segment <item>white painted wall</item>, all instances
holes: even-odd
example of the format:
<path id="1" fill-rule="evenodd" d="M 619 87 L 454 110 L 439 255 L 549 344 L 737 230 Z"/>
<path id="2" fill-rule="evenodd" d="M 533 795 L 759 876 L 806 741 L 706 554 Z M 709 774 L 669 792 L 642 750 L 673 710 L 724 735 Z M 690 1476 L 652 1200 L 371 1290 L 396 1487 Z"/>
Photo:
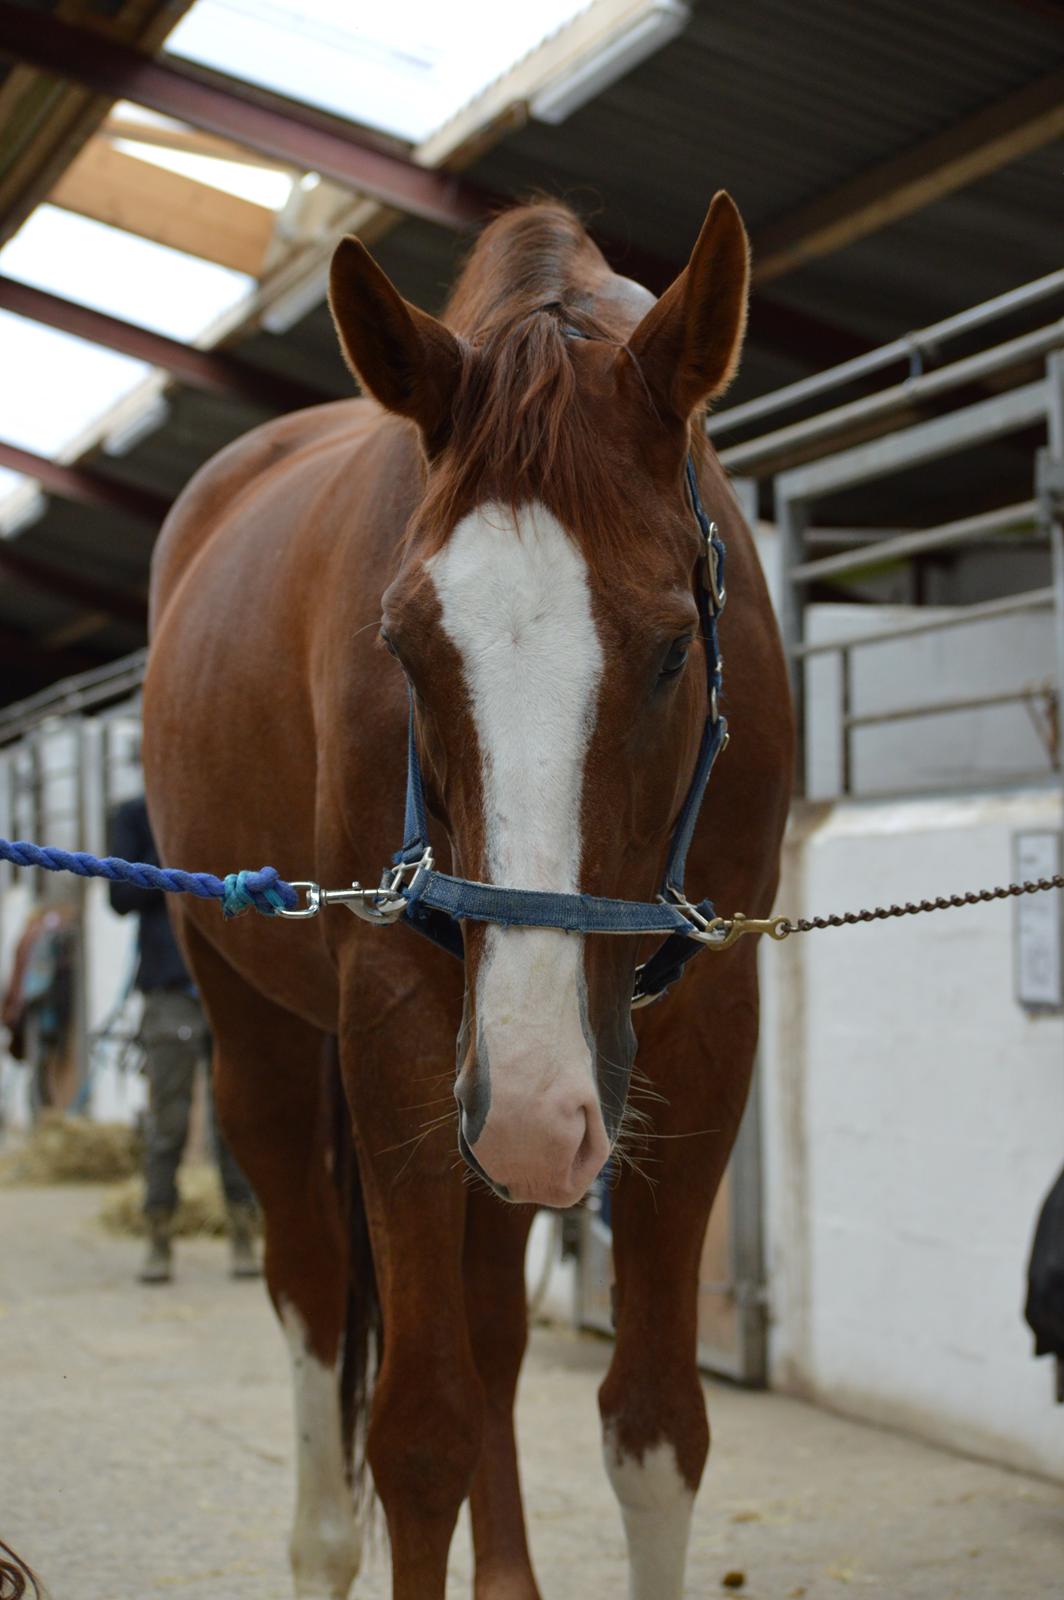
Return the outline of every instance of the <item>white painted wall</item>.
<path id="1" fill-rule="evenodd" d="M 1013 999 L 1013 903 L 998 903 L 886 923 L 800 935 L 761 953 L 767 1003 L 763 1041 L 766 1198 L 773 1382 L 831 1405 L 1008 1463 L 1064 1478 L 1064 1413 L 1052 1403 L 1050 1362 L 1034 1362 L 1022 1311 L 1027 1257 L 1039 1204 L 1064 1161 L 1064 1018 L 1028 1015 Z M 1008 882 L 1014 830 L 1061 827 L 1060 791 L 1031 791 L 803 808 L 792 824 L 778 906 L 789 914 L 824 913 Z"/>

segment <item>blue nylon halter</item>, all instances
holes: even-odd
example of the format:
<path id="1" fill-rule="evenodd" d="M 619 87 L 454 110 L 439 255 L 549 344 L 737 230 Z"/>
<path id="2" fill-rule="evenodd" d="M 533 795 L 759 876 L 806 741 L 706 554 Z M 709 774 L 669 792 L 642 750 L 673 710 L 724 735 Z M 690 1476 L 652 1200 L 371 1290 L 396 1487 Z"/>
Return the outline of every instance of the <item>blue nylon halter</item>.
<path id="1" fill-rule="evenodd" d="M 400 891 L 408 903 L 402 920 L 461 960 L 465 954 L 460 922 L 465 919 L 513 927 L 549 928 L 578 934 L 666 934 L 663 944 L 637 972 L 633 1005 L 663 995 L 704 945 L 691 937 L 693 921 L 678 908 L 685 902 L 684 883 L 687 856 L 712 768 L 726 740 L 727 724 L 719 709 L 723 680 L 716 622 L 724 603 L 724 546 L 702 507 L 693 461 L 687 458 L 686 485 L 704 543 L 697 597 L 707 673 L 707 715 L 694 772 L 671 838 L 660 901 L 648 902 L 509 888 L 457 878 L 423 865 Z M 408 762 L 403 846 L 392 859 L 397 866 L 415 867 L 424 860 L 429 844 L 423 777 L 415 730 L 412 692 L 408 720 Z M 708 921 L 714 917 L 713 905 L 706 899 L 693 908 Z"/>

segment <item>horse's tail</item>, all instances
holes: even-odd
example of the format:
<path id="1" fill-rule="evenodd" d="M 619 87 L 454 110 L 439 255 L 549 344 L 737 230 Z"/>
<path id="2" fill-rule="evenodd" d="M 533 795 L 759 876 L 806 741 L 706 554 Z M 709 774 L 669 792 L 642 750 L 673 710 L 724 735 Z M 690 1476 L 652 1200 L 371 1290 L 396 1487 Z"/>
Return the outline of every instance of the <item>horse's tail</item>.
<path id="1" fill-rule="evenodd" d="M 381 1353 L 382 1327 L 377 1281 L 349 1106 L 342 1082 L 337 1041 L 332 1037 L 327 1045 L 333 1179 L 336 1183 L 347 1233 L 349 1257 L 346 1324 L 341 1362 L 340 1383 L 342 1430 L 347 1471 L 357 1504 L 363 1503 L 367 1493 L 368 1477 L 365 1449 L 373 1384 Z"/>

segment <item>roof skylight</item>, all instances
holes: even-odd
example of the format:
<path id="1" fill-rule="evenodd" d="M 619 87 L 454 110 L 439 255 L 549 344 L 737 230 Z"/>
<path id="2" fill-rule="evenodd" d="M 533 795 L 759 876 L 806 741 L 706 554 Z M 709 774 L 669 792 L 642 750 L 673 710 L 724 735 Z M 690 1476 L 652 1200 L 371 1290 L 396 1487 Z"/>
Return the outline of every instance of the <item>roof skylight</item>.
<path id="1" fill-rule="evenodd" d="M 255 281 L 242 274 L 49 205 L 40 206 L 0 253 L 0 272 L 65 298 L 184 341 L 195 341 L 246 296 Z M 0 386 L 0 438 L 44 456 L 62 457 L 154 370 L 143 362 L 7 312 L 0 312 L 0 371 L 19 374 L 19 382 Z M 12 473 L 0 475 L 0 502 L 24 480 Z"/>
<path id="2" fill-rule="evenodd" d="M 0 253 L 0 271 L 13 278 L 178 339 L 194 340 L 249 292 L 255 281 L 246 275 L 48 204 L 38 207 Z"/>
<path id="3" fill-rule="evenodd" d="M 167 51 L 415 143 L 423 141 L 544 40 L 587 8 L 590 0 L 539 0 L 529 5 L 485 5 L 483 0 L 394 0 L 386 6 L 375 0 L 198 0 L 167 39 Z"/>

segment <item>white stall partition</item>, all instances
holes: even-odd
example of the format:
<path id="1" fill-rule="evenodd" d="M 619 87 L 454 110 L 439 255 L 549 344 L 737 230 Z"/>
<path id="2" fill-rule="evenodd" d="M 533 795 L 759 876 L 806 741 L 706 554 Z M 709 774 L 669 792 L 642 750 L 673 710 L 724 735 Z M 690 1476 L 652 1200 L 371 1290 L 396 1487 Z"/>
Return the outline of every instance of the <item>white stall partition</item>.
<path id="1" fill-rule="evenodd" d="M 1026 1008 L 1016 997 L 1017 900 L 1009 901 L 800 935 L 761 951 L 767 1003 L 763 1041 L 766 1209 L 773 1383 L 852 1413 L 1006 1463 L 1064 1478 L 1064 1411 L 1053 1404 L 1051 1362 L 1031 1359 L 1032 1338 L 1022 1318 L 1027 1258 L 1040 1201 L 1064 1162 L 1064 1021 L 1059 1010 Z M 1060 790 L 1034 788 L 963 796 L 801 806 L 792 821 L 778 909 L 803 916 L 955 893 L 1011 880 L 1017 836 L 1031 830 L 1060 835 Z"/>

